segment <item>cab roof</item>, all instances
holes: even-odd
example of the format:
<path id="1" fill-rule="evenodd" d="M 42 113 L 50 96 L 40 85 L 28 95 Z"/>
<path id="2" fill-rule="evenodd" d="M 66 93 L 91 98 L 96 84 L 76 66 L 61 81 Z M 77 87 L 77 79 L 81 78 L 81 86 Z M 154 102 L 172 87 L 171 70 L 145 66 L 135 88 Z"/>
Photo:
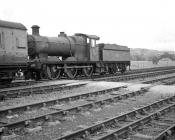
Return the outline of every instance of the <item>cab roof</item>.
<path id="1" fill-rule="evenodd" d="M 100 38 L 98 36 L 94 35 L 89 35 L 81 33 L 77 33 L 74 35 L 80 36 L 84 36 L 91 39 L 99 40 Z"/>
<path id="2" fill-rule="evenodd" d="M 0 20 L 0 27 L 8 28 L 17 29 L 23 30 L 27 30 L 27 29 L 23 24 L 14 22 L 4 21 L 5 20 Z"/>

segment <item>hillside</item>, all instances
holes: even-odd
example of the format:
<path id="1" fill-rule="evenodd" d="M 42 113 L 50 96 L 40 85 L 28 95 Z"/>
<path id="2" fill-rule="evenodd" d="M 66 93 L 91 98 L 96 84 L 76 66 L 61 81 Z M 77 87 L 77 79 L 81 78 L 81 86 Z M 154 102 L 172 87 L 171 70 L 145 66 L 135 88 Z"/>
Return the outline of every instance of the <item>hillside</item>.
<path id="1" fill-rule="evenodd" d="M 173 55 L 175 55 L 175 52 L 171 51 L 160 51 L 156 50 L 144 49 L 136 48 L 132 48 L 130 49 L 131 53 L 131 60 L 136 61 L 144 61 L 149 60 L 149 61 L 153 59 L 155 57 L 159 57 L 159 56 L 164 54 L 167 53 Z"/>

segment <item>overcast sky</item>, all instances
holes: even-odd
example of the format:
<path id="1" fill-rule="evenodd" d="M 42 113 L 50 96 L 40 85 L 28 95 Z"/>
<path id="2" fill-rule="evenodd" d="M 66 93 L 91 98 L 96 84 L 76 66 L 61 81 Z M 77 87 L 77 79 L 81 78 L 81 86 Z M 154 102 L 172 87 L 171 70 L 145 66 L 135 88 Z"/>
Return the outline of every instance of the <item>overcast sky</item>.
<path id="1" fill-rule="evenodd" d="M 19 22 L 24 24 L 27 28 L 29 33 L 31 33 L 31 26 L 35 24 L 40 26 L 40 34 L 46 36 L 57 36 L 60 31 L 65 31 L 68 35 L 72 35 L 75 33 L 81 33 L 92 34 L 96 35 L 100 37 L 100 42 L 109 43 L 114 43 L 122 45 L 126 45 L 131 48 L 145 48 L 159 50 L 170 50 L 175 51 L 175 0 L 1 0 L 0 17 L 1 20 L 5 20 Z"/>

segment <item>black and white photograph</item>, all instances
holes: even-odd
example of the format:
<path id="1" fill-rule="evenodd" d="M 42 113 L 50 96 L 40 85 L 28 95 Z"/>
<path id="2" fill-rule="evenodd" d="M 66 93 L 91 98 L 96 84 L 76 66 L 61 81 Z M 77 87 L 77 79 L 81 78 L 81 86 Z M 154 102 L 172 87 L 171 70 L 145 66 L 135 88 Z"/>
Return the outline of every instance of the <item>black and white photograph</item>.
<path id="1" fill-rule="evenodd" d="M 175 140 L 175 0 L 1 0 L 0 17 L 0 140 Z"/>

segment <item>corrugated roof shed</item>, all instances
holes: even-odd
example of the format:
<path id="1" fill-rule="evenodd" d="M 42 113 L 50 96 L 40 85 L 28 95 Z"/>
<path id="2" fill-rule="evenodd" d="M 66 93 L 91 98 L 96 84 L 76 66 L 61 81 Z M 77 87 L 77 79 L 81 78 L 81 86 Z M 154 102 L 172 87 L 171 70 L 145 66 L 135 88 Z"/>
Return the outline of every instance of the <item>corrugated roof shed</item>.
<path id="1" fill-rule="evenodd" d="M 27 30 L 27 29 L 23 24 L 19 23 L 6 21 L 0 20 L 0 27 L 11 28 L 23 30 Z"/>

